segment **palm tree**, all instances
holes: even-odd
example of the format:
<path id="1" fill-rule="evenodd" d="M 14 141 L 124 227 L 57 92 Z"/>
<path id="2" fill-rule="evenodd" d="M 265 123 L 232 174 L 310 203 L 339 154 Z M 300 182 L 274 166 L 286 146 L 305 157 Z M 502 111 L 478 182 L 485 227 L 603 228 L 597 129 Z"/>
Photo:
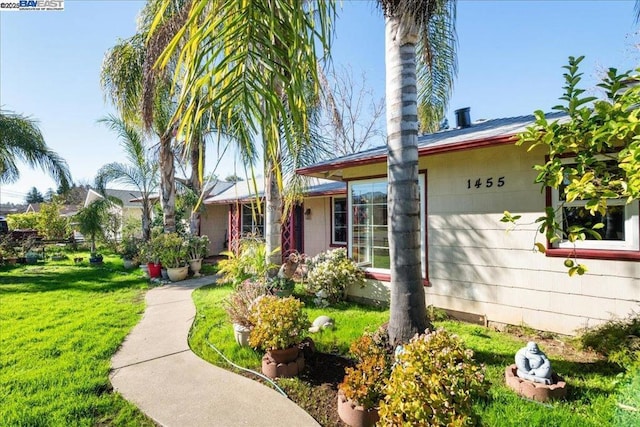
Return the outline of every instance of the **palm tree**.
<path id="1" fill-rule="evenodd" d="M 283 158 L 280 141 L 284 140 L 294 148 L 309 133 L 307 81 L 311 81 L 314 94 L 318 89 L 316 41 L 326 50 L 330 47 L 330 35 L 334 6 L 332 1 L 294 2 L 283 0 L 267 0 L 247 2 L 216 2 L 212 4 L 206 0 L 194 0 L 187 16 L 183 18 L 178 35 L 163 45 L 164 51 L 157 62 L 161 68 L 176 59 L 175 52 L 180 52 L 176 69 L 185 70 L 179 101 L 185 120 L 180 126 L 186 133 L 202 112 L 215 104 L 221 113 L 216 120 L 221 123 L 230 117 L 225 112 L 240 111 L 238 141 L 244 153 L 255 156 L 254 135 L 261 132 L 264 145 L 267 202 L 281 188 L 282 176 L 279 162 Z M 425 297 L 421 276 L 417 138 L 418 128 L 418 99 L 422 116 L 436 123 L 444 114 L 456 68 L 454 19 L 455 21 L 455 0 L 378 0 L 386 17 L 387 87 L 387 127 L 389 154 L 389 232 L 391 263 L 391 312 L 389 334 L 392 341 L 407 341 L 414 333 L 423 331 L 428 325 Z M 190 103 L 191 95 L 201 93 L 205 86 L 211 88 L 205 101 L 198 104 Z M 160 11 L 151 33 L 164 34 Z M 267 218 L 267 233 L 278 236 L 277 227 Z M 420 69 L 416 65 L 416 50 L 420 52 Z M 273 217 L 278 209 L 271 207 L 266 210 Z M 171 0 L 165 0 L 160 10 L 171 5 Z M 178 40 L 189 40 L 178 49 Z"/>
<path id="2" fill-rule="evenodd" d="M 32 167 L 38 166 L 51 175 L 61 187 L 66 188 L 71 184 L 71 176 L 66 161 L 46 145 L 42 134 L 34 120 L 30 118 L 10 111 L 0 110 L 0 183 L 11 183 L 17 181 L 20 175 L 16 161 L 21 161 Z"/>
<path id="3" fill-rule="evenodd" d="M 455 0 L 430 0 L 426 1 L 404 0 L 380 0 L 385 16 L 386 81 L 388 168 L 388 203 L 391 289 L 390 318 L 388 332 L 391 343 L 406 342 L 417 333 L 421 333 L 430 326 L 427 316 L 421 269 L 420 196 L 418 178 L 418 99 L 423 110 L 429 111 L 436 124 L 443 115 L 450 93 L 456 69 L 455 38 Z M 420 55 L 421 69 L 416 66 L 417 50 Z"/>
<path id="4" fill-rule="evenodd" d="M 266 237 L 269 254 L 280 245 L 280 225 L 282 214 L 283 171 L 281 165 L 284 151 L 297 152 L 298 147 L 309 144 L 309 99 L 317 98 L 319 83 L 317 72 L 318 57 L 316 43 L 328 52 L 334 7 L 333 2 L 325 0 L 297 2 L 286 0 L 259 0 L 248 2 L 210 2 L 206 0 L 196 0 L 174 20 L 166 18 L 166 10 L 174 6 L 172 0 L 164 0 L 158 10 L 151 31 L 150 43 L 158 54 L 157 69 L 173 68 L 176 72 L 176 80 L 181 82 L 178 110 L 181 118 L 179 133 L 184 134 L 187 143 L 191 143 L 190 135 L 200 126 L 203 111 L 215 109 L 212 122 L 219 128 L 225 128 L 239 146 L 245 160 L 253 166 L 258 153 L 262 153 L 265 164 L 267 209 L 266 214 Z M 255 146 L 256 135 L 261 135 L 263 145 L 261 151 Z"/>
<path id="5" fill-rule="evenodd" d="M 104 238 L 105 232 L 104 225 L 107 221 L 107 216 L 111 203 L 107 198 L 103 198 L 94 201 L 81 209 L 75 216 L 75 220 L 77 221 L 79 230 L 83 235 L 89 237 L 91 244 L 90 250 L 93 256 L 96 252 L 96 240 L 99 238 Z"/>
<path id="6" fill-rule="evenodd" d="M 144 76 L 145 59 L 147 55 L 145 43 L 147 33 L 143 30 L 126 40 L 121 40 L 106 53 L 101 70 L 101 84 L 106 97 L 115 105 L 126 123 L 142 123 L 142 102 L 145 88 L 143 84 Z M 160 191 L 163 214 L 163 224 L 166 232 L 175 232 L 175 160 L 172 145 L 175 128 L 172 121 L 175 106 L 171 98 L 168 84 L 157 84 L 152 101 L 154 113 L 148 127 L 159 140 Z"/>
<path id="7" fill-rule="evenodd" d="M 100 168 L 95 179 L 97 188 L 103 191 L 109 182 L 116 182 L 135 187 L 142 195 L 142 224 L 143 238 L 146 242 L 151 236 L 151 216 L 152 208 L 151 195 L 157 190 L 157 182 L 158 164 L 156 160 L 148 157 L 148 151 L 144 141 L 144 137 L 139 129 L 114 116 L 111 115 L 101 121 L 118 134 L 127 159 L 127 163 L 114 162 L 105 165 Z"/>

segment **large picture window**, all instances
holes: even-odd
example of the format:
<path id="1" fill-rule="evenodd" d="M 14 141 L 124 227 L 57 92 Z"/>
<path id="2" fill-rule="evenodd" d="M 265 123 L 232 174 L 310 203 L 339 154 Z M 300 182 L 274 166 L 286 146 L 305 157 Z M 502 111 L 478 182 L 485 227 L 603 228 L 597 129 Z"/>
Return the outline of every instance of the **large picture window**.
<path id="1" fill-rule="evenodd" d="M 332 200 L 332 232 L 331 245 L 347 245 L 347 197 L 334 197 Z"/>
<path id="2" fill-rule="evenodd" d="M 264 236 L 264 206 L 263 204 L 259 213 L 257 207 L 249 204 L 246 204 L 242 206 L 241 229 L 243 237 L 249 234 L 262 237 Z"/>
<path id="3" fill-rule="evenodd" d="M 349 182 L 348 193 L 350 210 L 349 225 L 349 248 L 351 257 L 361 266 L 369 270 L 387 272 L 390 268 L 390 260 L 388 234 L 389 221 L 387 205 L 388 199 L 387 195 L 388 187 L 386 178 Z M 426 244 L 425 233 L 421 231 L 422 245 L 423 274 L 426 279 Z M 425 202 L 421 199 L 421 229 L 425 230 Z M 420 194 L 424 195 L 424 175 L 420 175 Z"/>
<path id="4" fill-rule="evenodd" d="M 564 190 L 568 182 L 566 182 L 557 189 L 552 189 L 552 201 L 553 207 L 556 212 L 556 220 L 562 225 L 563 231 L 573 226 L 578 226 L 590 228 L 599 223 L 604 225 L 598 231 L 602 239 L 597 239 L 587 233 L 586 240 L 575 242 L 575 247 L 579 249 L 626 250 L 640 250 L 639 238 L 638 202 L 635 201 L 628 205 L 624 199 L 611 199 L 607 201 L 607 212 L 603 215 L 597 213 L 594 217 L 585 206 L 587 202 L 582 200 L 566 201 Z M 574 248 L 574 243 L 564 240 L 554 244 L 555 248 Z M 563 162 L 570 166 L 572 159 L 568 159 Z M 614 161 L 611 167 L 617 167 Z"/>

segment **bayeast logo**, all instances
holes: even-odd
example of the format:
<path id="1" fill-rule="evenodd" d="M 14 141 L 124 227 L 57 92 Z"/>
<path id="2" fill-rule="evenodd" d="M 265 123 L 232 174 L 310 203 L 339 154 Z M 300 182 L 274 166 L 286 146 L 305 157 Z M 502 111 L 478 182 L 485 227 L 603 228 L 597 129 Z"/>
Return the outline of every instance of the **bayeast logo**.
<path id="1" fill-rule="evenodd" d="M 20 10 L 64 10 L 64 0 L 19 0 L 18 5 Z"/>

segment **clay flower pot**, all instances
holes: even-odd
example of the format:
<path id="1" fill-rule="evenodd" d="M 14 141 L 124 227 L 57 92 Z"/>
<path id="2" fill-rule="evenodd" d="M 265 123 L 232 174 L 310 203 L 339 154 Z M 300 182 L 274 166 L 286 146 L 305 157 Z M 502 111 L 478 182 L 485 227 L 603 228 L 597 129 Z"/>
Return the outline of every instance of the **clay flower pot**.
<path id="1" fill-rule="evenodd" d="M 238 323 L 234 323 L 233 326 L 234 332 L 234 336 L 236 341 L 239 346 L 244 347 L 249 346 L 249 341 L 250 329 Z"/>
<path id="2" fill-rule="evenodd" d="M 199 277 L 202 275 L 198 272 L 200 272 L 202 265 L 202 258 L 198 258 L 200 259 L 191 259 L 189 262 L 189 266 L 191 270 L 193 273 L 193 277 Z"/>
<path id="3" fill-rule="evenodd" d="M 375 425 L 379 419 L 378 411 L 376 408 L 366 409 L 358 404 L 358 403 L 346 398 L 342 391 L 338 391 L 338 414 L 342 421 L 352 427 L 371 427 Z"/>
<path id="4" fill-rule="evenodd" d="M 300 349 L 296 346 L 285 349 L 268 350 L 266 354 L 268 358 L 277 364 L 284 364 L 292 362 L 296 360 Z"/>

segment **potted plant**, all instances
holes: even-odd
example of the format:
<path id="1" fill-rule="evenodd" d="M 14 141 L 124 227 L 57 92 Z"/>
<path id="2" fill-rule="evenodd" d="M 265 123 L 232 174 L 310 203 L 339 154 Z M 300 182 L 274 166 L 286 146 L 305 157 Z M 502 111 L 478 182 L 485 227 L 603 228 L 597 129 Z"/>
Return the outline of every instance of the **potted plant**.
<path id="1" fill-rule="evenodd" d="M 324 295 L 323 299 L 325 299 L 330 305 L 346 299 L 348 288 L 350 286 L 364 286 L 365 282 L 365 278 L 364 271 L 351 259 L 347 257 L 346 248 L 333 249 L 322 253 L 313 258 L 308 262 L 307 289 L 309 293 L 316 295 L 319 291 Z"/>
<path id="2" fill-rule="evenodd" d="M 188 247 L 183 238 L 176 233 L 161 234 L 156 239 L 159 249 L 160 261 L 163 267 L 165 267 L 170 280 L 174 282 L 184 280 L 187 276 L 188 272 L 188 268 L 185 261 L 186 260 Z"/>
<path id="3" fill-rule="evenodd" d="M 164 235 L 160 234 L 154 237 L 148 241 L 145 245 L 143 250 L 150 278 L 157 278 L 161 277 L 161 262 L 160 258 L 163 247 L 163 243 Z"/>
<path id="4" fill-rule="evenodd" d="M 356 367 L 346 368 L 343 382 L 339 385 L 338 398 L 338 413 L 343 422 L 352 427 L 367 427 L 374 426 L 379 419 L 378 412 L 379 403 L 383 399 L 386 382 L 390 374 L 392 365 L 390 352 L 383 341 L 376 339 L 382 335 L 366 334 L 351 344 L 350 351 L 358 361 Z"/>
<path id="5" fill-rule="evenodd" d="M 204 235 L 202 236 L 190 236 L 188 240 L 188 256 L 190 269 L 194 273 L 194 277 L 199 277 L 200 273 L 202 260 L 207 256 L 209 241 L 208 236 Z"/>
<path id="6" fill-rule="evenodd" d="M 135 237 L 131 236 L 125 236 L 122 242 L 121 249 L 121 255 L 125 269 L 130 269 L 134 266 L 136 261 L 140 254 L 140 242 Z"/>
<path id="7" fill-rule="evenodd" d="M 307 332 L 310 323 L 306 314 L 303 310 L 304 303 L 294 297 L 281 298 L 271 295 L 267 295 L 258 299 L 251 307 L 249 319 L 253 325 L 249 337 L 250 346 L 261 348 L 267 351 L 262 364 L 262 370 L 265 375 L 273 378 L 277 376 L 295 376 L 301 368 L 297 361 L 299 357 L 299 350 L 298 345 Z M 282 365 L 283 370 L 276 369 Z"/>
<path id="8" fill-rule="evenodd" d="M 101 199 L 91 203 L 80 210 L 75 217 L 78 223 L 79 231 L 85 236 L 90 237 L 91 247 L 91 254 L 89 260 L 91 264 L 101 264 L 103 260 L 102 255 L 98 254 L 96 250 L 96 239 L 99 237 L 104 237 L 104 226 L 107 222 L 108 211 L 110 202 L 106 199 Z"/>
<path id="9" fill-rule="evenodd" d="M 275 295 L 279 297 L 285 297 L 290 296 L 293 292 L 295 285 L 294 280 L 284 277 L 277 276 L 268 278 L 266 282 L 266 287 L 269 294 Z"/>
<path id="10" fill-rule="evenodd" d="M 257 299 L 265 294 L 265 289 L 260 283 L 247 279 L 238 286 L 233 293 L 228 296 L 223 303 L 226 312 L 233 325 L 235 341 L 241 346 L 249 346 L 249 335 L 253 325 L 250 319 L 251 307 Z"/>

